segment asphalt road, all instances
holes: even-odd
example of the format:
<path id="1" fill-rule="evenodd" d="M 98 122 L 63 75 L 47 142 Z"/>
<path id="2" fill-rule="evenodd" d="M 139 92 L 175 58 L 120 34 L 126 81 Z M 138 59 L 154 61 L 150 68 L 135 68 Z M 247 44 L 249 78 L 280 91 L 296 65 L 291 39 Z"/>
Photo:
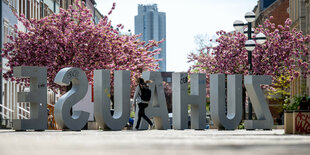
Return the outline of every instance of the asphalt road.
<path id="1" fill-rule="evenodd" d="M 283 130 L 261 131 L 262 130 L 250 131 L 243 130 L 227 131 L 220 131 L 213 129 L 199 131 L 193 130 L 164 130 L 130 131 L 126 130 L 120 131 L 103 131 L 87 130 L 79 132 L 65 131 L 23 132 L 17 132 L 10 130 L 0 130 L 0 155 L 66 155 L 70 154 L 79 155 L 141 155 L 164 155 L 207 154 L 226 155 L 230 154 L 247 155 L 259 154 L 263 155 L 276 154 L 282 155 L 287 154 L 310 155 L 310 135 L 285 135 Z"/>

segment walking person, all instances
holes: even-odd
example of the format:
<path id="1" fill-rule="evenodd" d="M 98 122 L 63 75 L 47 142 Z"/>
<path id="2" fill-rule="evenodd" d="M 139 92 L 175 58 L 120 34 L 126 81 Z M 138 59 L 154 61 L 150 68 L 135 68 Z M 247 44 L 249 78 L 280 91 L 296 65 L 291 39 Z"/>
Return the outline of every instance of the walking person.
<path id="1" fill-rule="evenodd" d="M 134 104 L 138 105 L 139 110 L 138 113 L 138 118 L 137 123 L 135 127 L 136 130 L 138 130 L 140 125 L 141 120 L 142 116 L 149 124 L 152 128 L 153 124 L 152 122 L 145 114 L 145 107 L 146 109 L 148 105 L 151 97 L 151 91 L 149 88 L 148 82 L 149 83 L 153 82 L 150 80 L 144 81 L 144 79 L 143 78 L 139 78 L 138 81 L 138 85 L 136 88 L 133 100 L 134 102 Z"/>
<path id="2" fill-rule="evenodd" d="M 307 97 L 304 96 L 299 104 L 299 110 L 309 110 L 309 99 L 308 101 Z"/>

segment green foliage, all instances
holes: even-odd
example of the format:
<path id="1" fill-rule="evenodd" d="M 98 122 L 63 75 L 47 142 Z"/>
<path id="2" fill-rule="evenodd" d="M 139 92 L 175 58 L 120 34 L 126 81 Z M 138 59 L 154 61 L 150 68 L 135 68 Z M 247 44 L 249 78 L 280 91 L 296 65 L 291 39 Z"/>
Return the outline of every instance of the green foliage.
<path id="1" fill-rule="evenodd" d="M 206 111 L 209 112 L 210 112 L 210 98 L 208 96 L 206 99 Z"/>
<path id="2" fill-rule="evenodd" d="M 286 76 L 282 75 L 275 79 L 274 82 L 272 86 L 272 91 L 271 89 L 268 93 L 268 98 L 270 99 L 274 97 L 275 96 L 279 96 L 276 98 L 284 100 L 285 99 L 290 96 L 290 90 L 289 92 L 290 84 L 290 76 Z"/>
<path id="3" fill-rule="evenodd" d="M 130 118 L 134 118 L 135 117 L 135 113 L 136 112 L 132 111 L 130 113 Z"/>
<path id="4" fill-rule="evenodd" d="M 301 96 L 297 96 L 293 98 L 292 99 L 288 98 L 285 99 L 285 103 L 283 105 L 283 109 L 286 110 L 298 110 L 298 107 L 302 99 L 302 98 Z"/>
<path id="5" fill-rule="evenodd" d="M 244 122 L 242 122 L 238 125 L 238 129 L 245 129 Z"/>

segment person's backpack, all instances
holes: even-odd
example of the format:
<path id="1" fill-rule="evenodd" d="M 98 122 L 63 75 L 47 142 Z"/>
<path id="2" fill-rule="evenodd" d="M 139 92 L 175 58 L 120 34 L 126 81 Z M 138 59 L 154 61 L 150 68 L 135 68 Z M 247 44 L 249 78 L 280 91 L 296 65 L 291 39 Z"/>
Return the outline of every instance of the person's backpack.
<path id="1" fill-rule="evenodd" d="M 151 97 L 151 90 L 146 86 L 144 87 L 140 87 L 141 93 L 141 95 L 140 96 L 143 101 L 150 101 Z"/>

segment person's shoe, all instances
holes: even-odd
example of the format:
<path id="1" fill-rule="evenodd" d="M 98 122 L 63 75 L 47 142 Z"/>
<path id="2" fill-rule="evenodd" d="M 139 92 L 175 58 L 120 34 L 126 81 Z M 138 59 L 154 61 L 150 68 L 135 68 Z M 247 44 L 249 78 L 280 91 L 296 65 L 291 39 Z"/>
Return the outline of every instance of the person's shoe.
<path id="1" fill-rule="evenodd" d="M 155 126 L 155 124 L 151 125 L 149 125 L 149 130 L 153 130 L 156 129 Z"/>

